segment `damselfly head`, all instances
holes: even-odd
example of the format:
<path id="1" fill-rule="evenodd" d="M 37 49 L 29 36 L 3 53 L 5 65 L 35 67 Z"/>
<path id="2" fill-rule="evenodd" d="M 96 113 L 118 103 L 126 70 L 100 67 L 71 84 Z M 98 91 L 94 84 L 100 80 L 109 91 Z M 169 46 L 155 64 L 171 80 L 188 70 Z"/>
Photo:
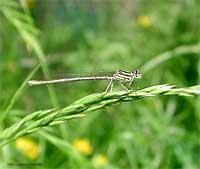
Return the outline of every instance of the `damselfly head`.
<path id="1" fill-rule="evenodd" d="M 141 79 L 142 77 L 142 76 L 141 72 L 137 69 L 132 72 L 135 79 Z"/>

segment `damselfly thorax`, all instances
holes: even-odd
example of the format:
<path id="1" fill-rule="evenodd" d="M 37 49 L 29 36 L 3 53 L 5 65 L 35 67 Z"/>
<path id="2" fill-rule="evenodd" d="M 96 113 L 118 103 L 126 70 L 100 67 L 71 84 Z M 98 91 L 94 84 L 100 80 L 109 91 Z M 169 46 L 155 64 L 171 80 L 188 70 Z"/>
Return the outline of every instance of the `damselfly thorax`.
<path id="1" fill-rule="evenodd" d="M 141 74 L 139 70 L 136 70 L 132 72 L 125 71 L 121 70 L 117 70 L 113 75 L 113 80 L 115 80 L 123 82 L 129 82 L 135 79 L 139 79 L 141 78 Z"/>
<path id="2" fill-rule="evenodd" d="M 136 78 L 137 79 L 141 79 L 142 75 L 140 71 L 139 70 L 135 70 L 132 72 L 120 70 L 118 70 L 113 73 L 109 75 L 96 75 L 82 76 L 66 78 L 50 80 L 32 80 L 28 81 L 28 84 L 32 86 L 33 85 L 51 84 L 62 83 L 67 83 L 79 81 L 100 80 L 108 80 L 110 81 L 106 90 L 107 91 L 112 91 L 113 85 L 113 81 L 117 81 L 124 89 L 128 90 L 127 86 L 125 84 L 129 83 L 128 86 L 130 86 Z"/>

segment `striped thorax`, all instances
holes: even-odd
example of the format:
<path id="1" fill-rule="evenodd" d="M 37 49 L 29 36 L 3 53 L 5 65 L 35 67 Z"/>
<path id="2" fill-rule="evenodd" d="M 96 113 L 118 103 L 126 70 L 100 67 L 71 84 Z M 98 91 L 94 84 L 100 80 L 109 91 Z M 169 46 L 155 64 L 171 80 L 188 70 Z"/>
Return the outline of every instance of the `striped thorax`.
<path id="1" fill-rule="evenodd" d="M 135 79 L 141 79 L 142 76 L 140 71 L 139 70 L 135 70 L 132 72 L 122 70 L 118 70 L 113 74 L 113 78 L 115 78 L 112 80 L 116 80 L 122 82 L 130 82 L 134 80 Z"/>

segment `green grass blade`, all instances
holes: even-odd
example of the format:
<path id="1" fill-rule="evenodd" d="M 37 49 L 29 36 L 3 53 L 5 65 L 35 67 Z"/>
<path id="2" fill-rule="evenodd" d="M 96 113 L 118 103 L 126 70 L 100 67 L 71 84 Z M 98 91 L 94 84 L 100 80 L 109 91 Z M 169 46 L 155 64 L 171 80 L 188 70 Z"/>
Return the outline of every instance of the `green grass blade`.
<path id="1" fill-rule="evenodd" d="M 164 62 L 170 59 L 174 58 L 178 56 L 184 55 L 189 53 L 193 53 L 200 54 L 200 43 L 199 43 L 195 45 L 185 46 L 180 46 L 175 48 L 175 49 L 167 51 L 158 55 L 158 56 L 153 57 L 153 59 L 148 62 L 141 67 L 141 70 L 143 74 L 146 73 L 155 67 L 156 67 L 163 62 Z"/>
<path id="2" fill-rule="evenodd" d="M 40 65 L 38 65 L 38 67 L 37 65 L 24 81 L 15 93 L 9 102 L 5 109 L 5 111 L 3 111 L 0 117 L 0 122 L 3 121 L 3 120 L 8 113 L 12 108 L 16 101 L 21 95 L 24 89 L 27 85 L 28 80 L 30 80 L 38 69 L 39 69 Z"/>
<path id="3" fill-rule="evenodd" d="M 0 146 L 6 145 L 8 143 L 20 137 L 34 132 L 38 130 L 43 127 L 48 126 L 60 124 L 69 120 L 82 117 L 82 112 L 86 113 L 92 111 L 103 108 L 103 107 L 127 101 L 131 101 L 148 97 L 154 97 L 160 95 L 167 95 L 190 96 L 200 96 L 200 85 L 184 88 L 174 88 L 174 85 L 169 85 L 165 84 L 163 85 L 158 85 L 145 88 L 137 91 L 138 92 L 132 91 L 121 91 L 110 93 L 99 93 L 90 95 L 83 98 L 66 107 L 61 109 L 42 110 L 33 113 L 27 116 L 19 122 L 4 130 L 0 135 Z"/>
<path id="4" fill-rule="evenodd" d="M 45 55 L 43 51 L 40 46 L 37 35 L 38 35 L 39 31 L 37 29 L 33 24 L 33 22 L 32 18 L 25 13 L 22 12 L 18 9 L 20 9 L 20 5 L 15 3 L 15 1 L 11 0 L 9 1 L 3 1 L 4 5 L 3 7 L 0 7 L 0 12 L 2 12 L 5 17 L 18 31 L 26 43 L 27 47 L 35 52 L 36 56 L 37 56 L 39 61 L 41 65 L 42 70 L 45 77 L 47 80 L 50 76 L 50 75 L 48 67 L 46 63 Z M 48 90 L 52 104 L 55 107 L 59 107 L 56 94 L 53 88 L 53 87 L 48 86 Z M 13 6 L 9 5 L 12 4 L 13 4 Z"/>

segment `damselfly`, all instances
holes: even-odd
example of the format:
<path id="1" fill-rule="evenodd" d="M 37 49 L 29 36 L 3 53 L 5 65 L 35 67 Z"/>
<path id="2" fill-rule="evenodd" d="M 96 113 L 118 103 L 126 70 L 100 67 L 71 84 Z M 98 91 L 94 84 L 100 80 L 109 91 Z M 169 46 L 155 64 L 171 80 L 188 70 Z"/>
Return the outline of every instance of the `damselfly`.
<path id="1" fill-rule="evenodd" d="M 67 83 L 79 81 L 85 81 L 94 80 L 92 81 L 99 80 L 108 80 L 109 82 L 108 87 L 107 85 L 106 92 L 107 92 L 110 90 L 112 93 L 113 85 L 114 85 L 113 82 L 115 81 L 119 82 L 119 83 L 125 90 L 129 90 L 128 89 L 126 85 L 128 82 L 128 86 L 132 86 L 131 85 L 135 79 L 141 79 L 142 77 L 142 75 L 140 71 L 136 69 L 137 70 L 132 71 L 132 72 L 120 70 L 118 70 L 113 73 L 109 75 L 101 75 L 97 76 L 95 75 L 81 76 L 66 78 L 51 80 L 32 80 L 28 81 L 28 83 L 30 86 L 35 85 L 50 84 L 63 83 Z"/>

